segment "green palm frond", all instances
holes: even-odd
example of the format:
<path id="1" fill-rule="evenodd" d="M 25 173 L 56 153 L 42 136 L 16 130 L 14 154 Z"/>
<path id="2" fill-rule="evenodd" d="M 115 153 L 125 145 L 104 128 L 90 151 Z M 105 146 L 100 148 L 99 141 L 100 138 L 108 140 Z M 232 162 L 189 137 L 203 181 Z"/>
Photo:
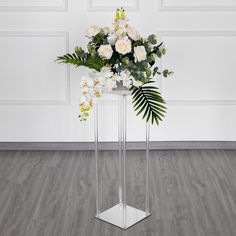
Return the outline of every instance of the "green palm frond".
<path id="1" fill-rule="evenodd" d="M 137 116 L 141 114 L 143 115 L 142 119 L 146 119 L 147 123 L 150 119 L 152 124 L 156 122 L 157 126 L 164 116 L 164 114 L 166 111 L 166 107 L 164 106 L 165 102 L 161 95 L 158 91 L 158 87 L 148 85 L 154 81 L 149 81 L 139 87 L 134 87 L 134 86 L 131 88 L 132 92 L 133 104 L 134 110 L 137 111 Z"/>
<path id="2" fill-rule="evenodd" d="M 81 57 L 76 54 L 77 53 L 73 53 L 71 54 L 66 54 L 62 56 L 57 57 L 56 61 L 60 63 L 72 64 L 78 67 L 79 66 L 84 66 L 91 69 L 96 69 L 94 70 L 100 71 L 102 67 L 104 67 L 108 61 L 104 60 L 98 56 L 91 57 L 90 55 L 86 55 L 86 58 Z"/>

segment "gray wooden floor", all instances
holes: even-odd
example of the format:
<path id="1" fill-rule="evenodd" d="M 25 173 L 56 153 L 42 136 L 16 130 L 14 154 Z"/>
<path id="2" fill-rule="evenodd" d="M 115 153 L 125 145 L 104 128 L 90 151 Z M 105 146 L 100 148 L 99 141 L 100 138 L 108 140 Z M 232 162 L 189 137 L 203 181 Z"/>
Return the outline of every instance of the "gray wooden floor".
<path id="1" fill-rule="evenodd" d="M 71 151 L 0 151 L 0 236 L 114 236 L 152 236 L 236 236 L 236 151 L 212 150 L 191 150 L 173 151 L 151 151 L 150 164 L 150 205 L 152 216 L 125 231 L 103 222 L 94 218 L 95 206 L 95 164 L 93 152 Z M 144 197 L 143 193 L 145 185 L 143 179 L 145 167 L 144 152 L 140 151 L 129 151 L 127 167 L 128 171 L 128 200 L 130 205 L 140 207 L 144 206 Z M 100 165 L 102 176 L 101 192 L 103 199 L 103 207 L 115 205 L 117 198 L 117 163 L 116 152 L 103 151 L 100 156 Z"/>

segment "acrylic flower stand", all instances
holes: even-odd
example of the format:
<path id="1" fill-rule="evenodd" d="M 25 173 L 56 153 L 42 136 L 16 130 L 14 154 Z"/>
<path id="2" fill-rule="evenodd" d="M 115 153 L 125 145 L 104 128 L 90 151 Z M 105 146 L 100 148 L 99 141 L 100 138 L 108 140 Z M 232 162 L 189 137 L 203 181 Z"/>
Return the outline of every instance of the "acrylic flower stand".
<path id="1" fill-rule="evenodd" d="M 112 207 L 102 212 L 100 208 L 101 200 L 102 200 L 99 193 L 100 187 L 100 182 L 99 163 L 99 154 L 98 145 L 99 141 L 98 136 L 98 104 L 97 100 L 94 106 L 95 122 L 94 128 L 95 140 L 95 149 L 96 171 L 96 213 L 95 217 L 101 220 L 109 223 L 123 229 L 127 229 L 137 223 L 146 218 L 150 216 L 149 207 L 149 131 L 149 123 L 146 124 L 146 153 L 145 186 L 145 211 L 127 205 L 127 199 L 126 176 L 127 171 L 126 160 L 126 102 L 129 91 L 117 91 L 118 99 L 118 127 L 119 159 L 119 171 L 118 186 L 119 202 Z"/>

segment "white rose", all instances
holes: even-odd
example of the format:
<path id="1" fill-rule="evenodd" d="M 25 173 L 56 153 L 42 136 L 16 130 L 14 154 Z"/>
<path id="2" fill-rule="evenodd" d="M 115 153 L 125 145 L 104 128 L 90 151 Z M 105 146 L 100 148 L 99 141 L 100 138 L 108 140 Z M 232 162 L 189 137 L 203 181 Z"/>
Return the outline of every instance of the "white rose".
<path id="1" fill-rule="evenodd" d="M 136 29 L 132 27 L 128 27 L 127 32 L 128 36 L 133 40 L 136 41 L 141 39 L 141 37 L 139 33 Z"/>
<path id="2" fill-rule="evenodd" d="M 103 27 L 102 30 L 105 35 L 109 34 L 111 31 L 112 30 L 108 27 Z"/>
<path id="3" fill-rule="evenodd" d="M 94 25 L 90 27 L 86 30 L 85 35 L 90 38 L 97 35 L 100 31 L 101 30 L 100 27 L 99 27 L 95 25 Z"/>
<path id="4" fill-rule="evenodd" d="M 118 37 L 117 34 L 113 33 L 111 34 L 107 37 L 107 39 L 109 44 L 114 45 L 115 45 L 117 38 Z"/>
<path id="5" fill-rule="evenodd" d="M 147 56 L 147 53 L 144 46 L 136 46 L 138 47 L 134 47 L 134 53 L 135 59 L 139 62 L 144 61 L 142 60 L 146 60 Z"/>
<path id="6" fill-rule="evenodd" d="M 119 53 L 124 55 L 130 52 L 131 52 L 131 41 L 128 39 L 120 39 L 116 42 L 115 47 L 116 51 Z"/>
<path id="7" fill-rule="evenodd" d="M 111 45 L 101 45 L 98 50 L 99 57 L 100 56 L 104 58 L 109 59 L 112 57 L 113 51 Z"/>

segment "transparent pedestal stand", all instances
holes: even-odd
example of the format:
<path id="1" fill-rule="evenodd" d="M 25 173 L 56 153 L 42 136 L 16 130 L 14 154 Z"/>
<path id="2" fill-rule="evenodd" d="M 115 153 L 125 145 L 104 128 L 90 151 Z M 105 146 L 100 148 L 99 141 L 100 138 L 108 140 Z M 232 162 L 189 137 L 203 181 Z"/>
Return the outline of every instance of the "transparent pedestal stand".
<path id="1" fill-rule="evenodd" d="M 127 205 L 126 200 L 126 191 L 127 193 L 126 184 L 126 102 L 129 92 L 119 91 L 117 92 L 118 98 L 118 130 L 119 152 L 119 183 L 118 187 L 119 197 L 119 203 L 116 205 L 102 212 L 100 210 L 100 206 L 99 185 L 99 171 L 98 160 L 99 156 L 98 147 L 98 103 L 96 100 L 94 112 L 95 114 L 94 120 L 95 119 L 94 131 L 95 137 L 95 149 L 96 171 L 96 213 L 95 217 L 101 220 L 109 223 L 119 227 L 123 229 L 127 229 L 142 220 L 150 216 L 149 209 L 149 131 L 150 133 L 149 123 L 146 124 L 146 157 L 145 194 L 145 211 L 132 207 Z"/>

